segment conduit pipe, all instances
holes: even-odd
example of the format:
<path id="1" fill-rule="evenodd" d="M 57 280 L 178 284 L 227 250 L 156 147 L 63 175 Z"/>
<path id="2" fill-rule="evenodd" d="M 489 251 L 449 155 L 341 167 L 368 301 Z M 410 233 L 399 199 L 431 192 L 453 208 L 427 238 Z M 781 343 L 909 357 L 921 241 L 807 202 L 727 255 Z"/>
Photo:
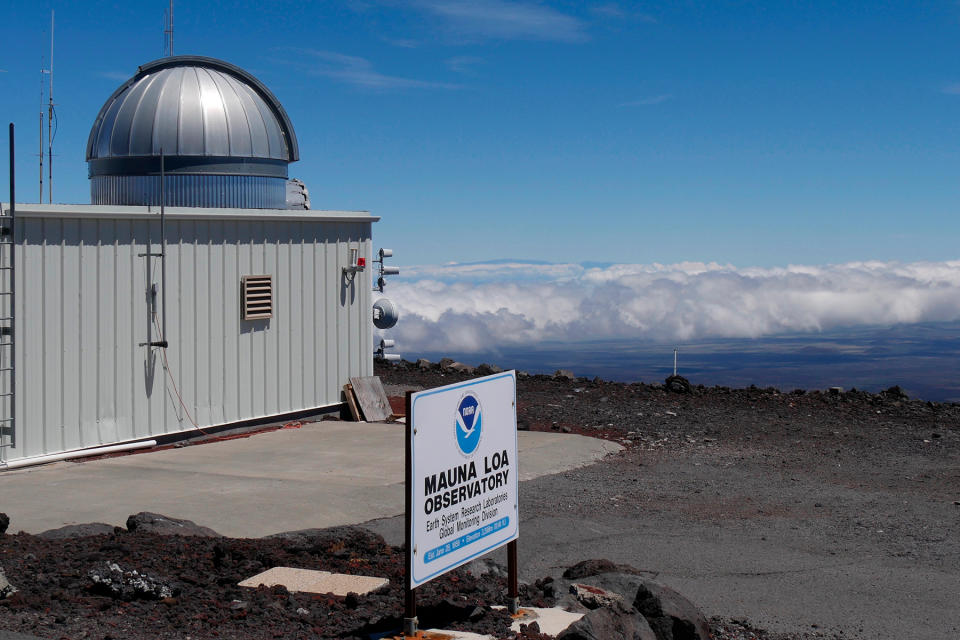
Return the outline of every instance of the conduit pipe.
<path id="1" fill-rule="evenodd" d="M 117 452 L 126 451 L 156 446 L 157 440 L 146 440 L 115 445 L 78 450 L 67 452 L 40 456 L 16 460 L 0 465 L 0 470 L 8 470 L 41 464 L 55 462 L 74 458 L 100 455 Z"/>

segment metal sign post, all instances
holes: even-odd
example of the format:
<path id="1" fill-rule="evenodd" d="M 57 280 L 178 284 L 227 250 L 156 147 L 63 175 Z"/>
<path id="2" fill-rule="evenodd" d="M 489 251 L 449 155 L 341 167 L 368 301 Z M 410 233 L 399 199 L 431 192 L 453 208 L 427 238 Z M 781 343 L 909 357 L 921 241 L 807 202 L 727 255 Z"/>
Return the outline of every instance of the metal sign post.
<path id="1" fill-rule="evenodd" d="M 405 607 L 403 631 L 405 636 L 412 637 L 417 635 L 416 598 L 415 590 L 412 584 L 412 575 L 410 571 L 413 545 L 411 524 L 412 504 L 412 471 L 411 467 L 412 453 L 413 429 L 411 415 L 412 399 L 413 391 L 407 391 L 405 402 L 406 427 L 405 450 L 405 563 L 406 570 L 405 599 Z"/>
<path id="2" fill-rule="evenodd" d="M 519 529 L 516 406 L 516 373 L 512 371 L 438 388 L 406 393 L 406 439 L 405 492 L 406 585 L 404 633 L 408 637 L 417 637 L 416 588 L 437 577 L 495 549 L 506 546 L 508 555 L 508 607 L 512 614 L 519 610 L 517 543 Z"/>

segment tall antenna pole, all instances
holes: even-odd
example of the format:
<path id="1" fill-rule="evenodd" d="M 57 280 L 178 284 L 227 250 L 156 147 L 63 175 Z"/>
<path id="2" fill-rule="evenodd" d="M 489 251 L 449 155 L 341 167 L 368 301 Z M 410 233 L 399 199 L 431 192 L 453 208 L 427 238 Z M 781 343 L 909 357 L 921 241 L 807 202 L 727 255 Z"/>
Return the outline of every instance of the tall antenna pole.
<path id="1" fill-rule="evenodd" d="M 39 113 L 39 188 L 39 197 L 38 202 L 42 204 L 43 194 L 43 188 L 44 164 L 43 160 L 44 156 L 43 144 L 44 140 L 43 135 L 43 128 L 44 114 L 42 108 L 42 102 L 41 105 L 41 110 Z"/>
<path id="2" fill-rule="evenodd" d="M 43 196 L 44 154 L 43 144 L 44 140 L 43 135 L 43 129 L 44 113 L 43 109 L 44 79 L 44 75 L 46 71 L 43 67 L 43 60 L 41 56 L 40 100 L 39 123 L 39 194 L 38 203 L 42 203 Z"/>
<path id="3" fill-rule="evenodd" d="M 165 37 L 165 56 L 174 56 L 174 5 L 173 0 L 170 0 L 169 7 L 166 18 L 167 18 L 164 31 Z"/>
<path id="4" fill-rule="evenodd" d="M 165 159 L 163 147 L 160 148 L 161 171 L 160 200 L 160 221 L 161 263 L 161 282 L 162 328 L 163 334 L 160 340 L 168 342 L 167 325 L 166 302 L 166 250 L 165 227 Z"/>
<path id="5" fill-rule="evenodd" d="M 52 178 L 53 156 L 52 152 L 53 132 L 53 115 L 54 111 L 53 92 L 53 58 L 54 36 L 54 11 L 51 9 L 51 31 L 50 54 L 49 81 L 48 104 L 48 203 L 52 203 Z"/>

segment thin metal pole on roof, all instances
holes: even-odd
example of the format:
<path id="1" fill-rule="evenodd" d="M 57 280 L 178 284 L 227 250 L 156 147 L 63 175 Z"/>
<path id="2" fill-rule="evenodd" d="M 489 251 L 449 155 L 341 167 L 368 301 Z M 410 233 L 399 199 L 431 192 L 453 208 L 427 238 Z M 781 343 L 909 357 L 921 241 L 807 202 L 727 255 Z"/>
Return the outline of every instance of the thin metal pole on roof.
<path id="1" fill-rule="evenodd" d="M 54 11 L 51 9 L 51 30 L 50 53 L 49 80 L 48 105 L 48 202 L 52 204 L 52 178 L 53 156 L 52 152 L 53 134 L 54 103 L 53 98 L 53 62 L 54 40 Z"/>
<path id="2" fill-rule="evenodd" d="M 16 434 L 17 430 L 16 415 L 16 323 L 16 248 L 15 161 L 15 132 L 14 125 L 11 121 L 9 125 L 9 166 L 10 178 L 9 235 L 10 240 L 9 251 L 9 293 L 10 322 L 9 333 L 10 347 L 9 420 L 10 434 L 8 440 L 8 445 L 16 448 Z"/>
<path id="3" fill-rule="evenodd" d="M 43 199 L 44 165 L 44 153 L 43 144 L 44 140 L 43 133 L 44 109 L 43 110 L 44 84 L 44 76 L 48 71 L 42 67 L 44 66 L 43 58 L 41 55 L 40 86 L 39 134 L 39 198 L 38 203 L 42 203 Z"/>
<path id="4" fill-rule="evenodd" d="M 165 39 L 165 56 L 174 56 L 174 5 L 173 0 L 170 0 L 169 7 L 166 18 L 164 31 Z"/>
<path id="5" fill-rule="evenodd" d="M 39 114 L 39 198 L 38 202 L 42 204 L 43 194 L 43 172 L 44 168 L 43 166 L 44 162 L 43 160 L 44 156 L 43 143 L 43 126 L 44 114 L 42 108 L 42 86 L 41 88 L 41 110 Z"/>
<path id="6" fill-rule="evenodd" d="M 168 342 L 167 326 L 166 281 L 166 259 L 165 220 L 165 157 L 162 147 L 160 150 L 160 175 L 161 179 L 160 192 L 160 201 L 161 267 L 161 293 L 163 342 Z"/>

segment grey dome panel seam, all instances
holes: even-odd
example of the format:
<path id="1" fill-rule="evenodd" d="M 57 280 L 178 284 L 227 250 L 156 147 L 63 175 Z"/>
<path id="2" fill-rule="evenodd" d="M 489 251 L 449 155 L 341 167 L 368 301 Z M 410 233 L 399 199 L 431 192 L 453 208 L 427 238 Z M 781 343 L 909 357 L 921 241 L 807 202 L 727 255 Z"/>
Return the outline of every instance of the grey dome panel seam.
<path id="1" fill-rule="evenodd" d="M 154 148 L 162 148 L 162 145 L 158 144 L 161 134 L 160 126 L 161 127 L 160 119 L 162 114 L 160 107 L 163 101 L 169 83 L 164 82 L 160 87 L 159 94 L 157 98 L 157 107 L 153 113 L 153 125 L 151 131 L 151 150 Z"/>
<path id="2" fill-rule="evenodd" d="M 146 82 L 144 88 L 139 97 L 133 116 L 130 121 L 130 131 L 128 136 L 128 140 L 126 153 L 129 155 L 133 153 L 132 144 L 134 137 L 134 131 L 133 130 L 137 115 L 140 111 L 141 106 L 146 95 L 148 94 L 151 87 L 156 80 L 156 76 L 147 76 L 142 80 Z M 153 108 L 156 112 L 156 106 L 154 103 Z M 151 137 L 152 135 L 152 128 L 151 130 Z"/>
<path id="3" fill-rule="evenodd" d="M 284 136 L 281 128 L 274 118 L 269 118 L 268 115 L 274 115 L 271 113 L 264 113 L 265 108 L 269 110 L 269 106 L 261 99 L 254 102 L 260 113 L 267 130 L 268 152 L 269 157 L 274 158 L 279 158 L 289 156 L 284 148 Z M 279 144 L 279 148 L 273 148 Z"/>
<path id="4" fill-rule="evenodd" d="M 208 123 L 207 104 L 204 93 L 201 75 L 205 70 L 197 67 L 193 67 L 193 71 L 197 82 L 197 95 L 200 114 L 201 132 L 200 138 L 203 142 L 202 147 L 202 155 L 208 155 L 210 150 L 207 143 L 208 137 Z"/>
<path id="5" fill-rule="evenodd" d="M 116 116 L 121 106 L 121 102 L 118 95 L 113 100 L 104 114 L 103 122 L 110 121 L 110 127 L 106 132 L 106 138 L 104 138 L 104 132 L 101 128 L 100 134 L 97 141 L 98 155 L 103 155 L 99 152 L 105 146 L 106 155 L 109 155 Z"/>
<path id="6" fill-rule="evenodd" d="M 228 106 L 222 91 L 217 82 L 213 72 L 206 70 L 207 73 L 220 98 L 220 102 L 223 107 L 223 111 L 226 137 L 227 137 L 227 155 L 231 154 L 232 150 L 232 145 L 230 127 L 230 116 Z M 218 71 L 217 75 L 220 75 Z"/>
<path id="7" fill-rule="evenodd" d="M 237 112 L 233 112 L 232 117 L 228 115 L 228 130 L 230 134 L 231 155 L 234 153 L 234 149 L 233 128 L 236 127 L 240 131 L 246 130 L 246 137 L 242 142 L 247 143 L 248 141 L 250 147 L 249 154 L 253 154 L 253 141 L 248 118 L 241 99 L 235 86 L 236 82 L 232 77 L 225 74 L 218 74 L 216 82 L 226 103 L 226 95 L 228 91 L 233 102 L 238 106 Z M 241 141 L 237 139 L 236 143 L 239 145 Z M 238 155 L 241 155 L 238 149 Z"/>
<path id="8" fill-rule="evenodd" d="M 152 141 L 153 128 L 155 121 L 156 103 L 155 99 L 153 107 L 149 112 L 149 118 L 141 108 L 147 95 L 153 95 L 155 86 L 162 88 L 158 85 L 156 75 L 147 77 L 147 86 L 146 86 L 137 109 L 131 121 L 131 126 L 130 141 L 128 144 L 128 154 L 134 154 L 140 150 L 134 148 L 134 141 L 143 139 L 136 127 L 141 122 L 149 122 L 150 128 L 150 134 L 147 138 Z"/>
<path id="9" fill-rule="evenodd" d="M 184 69 L 170 69 L 169 71 L 165 70 L 167 75 L 173 76 L 173 83 L 170 79 L 165 81 L 165 87 L 164 96 L 167 95 L 167 88 L 171 87 L 171 84 L 175 84 L 176 88 L 170 95 L 168 99 L 175 107 L 173 110 L 167 109 L 162 109 L 163 105 L 158 103 L 158 110 L 161 116 L 165 113 L 168 113 L 175 117 L 175 124 L 171 131 L 167 131 L 162 125 L 158 132 L 158 142 L 157 149 L 163 151 L 165 147 L 165 142 L 171 142 L 173 149 L 173 155 L 180 155 L 179 133 L 180 129 L 181 109 L 180 99 L 182 88 L 183 78 L 185 71 Z"/>
<path id="10" fill-rule="evenodd" d="M 120 109 L 117 114 L 117 118 L 114 128 L 114 138 L 111 142 L 111 153 L 117 156 L 114 146 L 119 142 L 119 155 L 129 155 L 133 123 L 149 82 L 146 76 L 134 84 L 126 94 Z M 119 141 L 115 138 L 118 133 L 122 136 Z M 124 135 L 126 139 L 125 144 L 123 140 Z"/>
<path id="11" fill-rule="evenodd" d="M 268 150 L 267 157 L 269 157 L 269 135 L 267 131 L 267 125 L 263 117 L 261 110 L 256 106 L 257 97 L 248 86 L 238 82 L 237 88 L 247 104 L 247 108 L 243 109 L 247 116 L 248 124 L 251 131 L 251 138 L 252 150 L 256 145 L 256 141 L 254 135 L 255 124 L 259 124 L 262 129 L 262 134 Z M 251 122 L 251 111 L 255 112 L 257 117 L 256 123 Z"/>
<path id="12" fill-rule="evenodd" d="M 182 129 L 182 125 L 181 121 L 182 117 L 182 101 L 183 81 L 186 74 L 186 70 L 182 70 L 179 75 L 178 90 L 176 94 L 177 114 L 177 125 L 174 134 L 174 138 L 176 146 L 176 154 L 181 156 L 181 144 L 180 137 Z M 161 142 L 161 150 L 162 148 L 162 140 Z"/>

